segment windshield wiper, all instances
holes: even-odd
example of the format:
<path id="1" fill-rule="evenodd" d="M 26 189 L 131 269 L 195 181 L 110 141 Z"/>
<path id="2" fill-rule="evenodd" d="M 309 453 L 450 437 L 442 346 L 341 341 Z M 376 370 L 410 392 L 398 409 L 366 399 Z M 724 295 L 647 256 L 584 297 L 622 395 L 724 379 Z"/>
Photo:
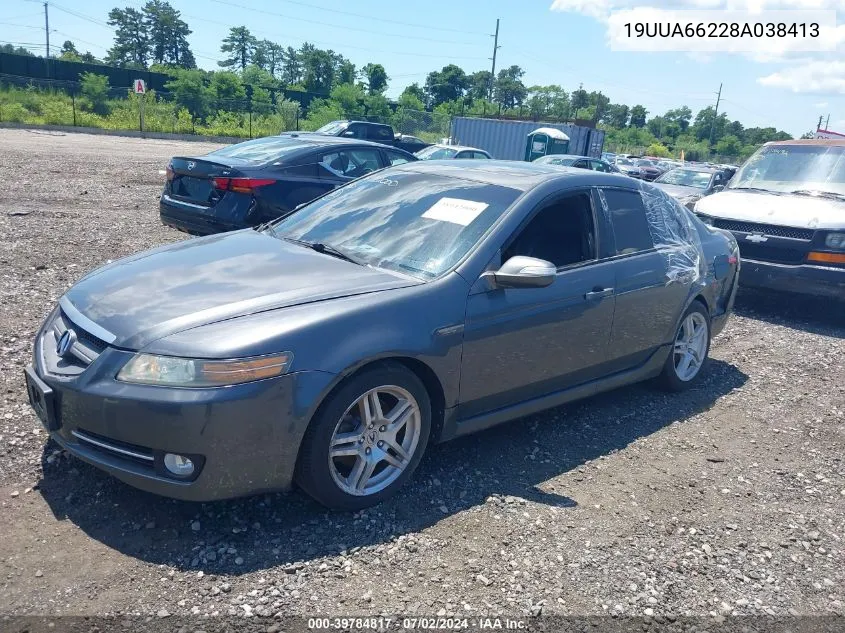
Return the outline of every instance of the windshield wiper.
<path id="1" fill-rule="evenodd" d="M 795 190 L 790 192 L 791 194 L 800 195 L 805 195 L 809 196 L 826 198 L 830 199 L 845 200 L 845 195 L 833 192 L 828 191 L 814 190 Z"/>
<path id="2" fill-rule="evenodd" d="M 285 240 L 313 250 L 317 252 L 325 254 L 359 265 L 364 266 L 363 262 L 336 247 L 329 244 L 318 242 L 313 242 L 287 237 L 281 237 Z"/>
<path id="3" fill-rule="evenodd" d="M 274 237 L 276 237 L 276 232 L 275 228 L 272 224 L 272 221 L 268 221 L 255 226 L 254 229 L 257 232 L 262 232 L 269 229 L 270 234 Z"/>

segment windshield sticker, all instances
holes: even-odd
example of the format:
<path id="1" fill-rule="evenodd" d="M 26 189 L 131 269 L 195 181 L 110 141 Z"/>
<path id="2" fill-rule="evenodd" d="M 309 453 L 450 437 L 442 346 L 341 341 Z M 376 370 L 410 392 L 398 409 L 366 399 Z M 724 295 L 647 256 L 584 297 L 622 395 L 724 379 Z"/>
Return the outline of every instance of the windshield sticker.
<path id="1" fill-rule="evenodd" d="M 425 218 L 449 222 L 463 226 L 467 226 L 473 222 L 489 205 L 484 203 L 461 199 L 444 197 L 439 200 L 421 216 Z"/>

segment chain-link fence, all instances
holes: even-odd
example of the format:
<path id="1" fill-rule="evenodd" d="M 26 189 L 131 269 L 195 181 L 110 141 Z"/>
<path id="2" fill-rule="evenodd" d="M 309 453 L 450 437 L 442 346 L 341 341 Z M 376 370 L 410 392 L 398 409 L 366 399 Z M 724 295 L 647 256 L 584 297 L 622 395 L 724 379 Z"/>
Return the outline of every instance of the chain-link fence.
<path id="1" fill-rule="evenodd" d="M 111 87 L 108 83 L 38 80 L 0 75 L 0 121 L 37 125 L 57 125 L 122 130 L 252 138 L 294 130 L 313 130 L 332 120 L 341 119 L 365 120 L 392 125 L 397 133 L 418 137 L 427 142 L 436 142 L 449 135 L 450 118 L 448 114 L 411 110 L 392 104 L 382 107 L 378 113 L 367 113 L 365 104 L 351 112 L 344 111 L 340 104 L 324 100 L 313 100 L 311 93 L 304 93 L 301 102 L 294 91 L 274 91 L 258 87 L 230 86 L 228 95 L 220 95 L 207 86 L 190 92 L 149 91 L 142 95 L 135 94 L 131 87 Z M 303 103 L 311 104 L 314 108 L 305 108 Z"/>

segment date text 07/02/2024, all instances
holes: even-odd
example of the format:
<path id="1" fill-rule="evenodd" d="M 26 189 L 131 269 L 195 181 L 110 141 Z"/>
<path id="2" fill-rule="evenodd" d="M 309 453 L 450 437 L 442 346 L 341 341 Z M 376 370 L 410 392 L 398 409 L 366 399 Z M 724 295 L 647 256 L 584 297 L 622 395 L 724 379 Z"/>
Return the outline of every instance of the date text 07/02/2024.
<path id="1" fill-rule="evenodd" d="M 394 618 L 383 616 L 377 617 L 357 617 L 309 618 L 307 622 L 308 629 L 317 631 L 344 630 L 361 630 L 386 631 L 399 629 L 424 631 L 431 630 L 511 630 L 515 631 L 526 630 L 529 623 L 524 619 L 508 617 L 476 617 L 472 618 L 450 617 L 412 617 Z"/>

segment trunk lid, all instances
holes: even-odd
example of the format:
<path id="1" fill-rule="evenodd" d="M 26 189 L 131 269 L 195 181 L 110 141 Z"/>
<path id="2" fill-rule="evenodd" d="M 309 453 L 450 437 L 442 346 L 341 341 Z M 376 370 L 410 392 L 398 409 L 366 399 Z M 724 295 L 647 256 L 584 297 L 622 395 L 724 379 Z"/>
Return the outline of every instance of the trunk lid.
<path id="1" fill-rule="evenodd" d="M 211 207 L 218 203 L 225 192 L 215 188 L 213 179 L 221 177 L 225 178 L 238 177 L 241 173 L 237 165 L 251 165 L 249 161 L 230 159 L 227 164 L 199 158 L 185 157 L 176 157 L 171 160 L 168 173 L 169 185 L 169 195 L 175 199 L 203 206 Z"/>

